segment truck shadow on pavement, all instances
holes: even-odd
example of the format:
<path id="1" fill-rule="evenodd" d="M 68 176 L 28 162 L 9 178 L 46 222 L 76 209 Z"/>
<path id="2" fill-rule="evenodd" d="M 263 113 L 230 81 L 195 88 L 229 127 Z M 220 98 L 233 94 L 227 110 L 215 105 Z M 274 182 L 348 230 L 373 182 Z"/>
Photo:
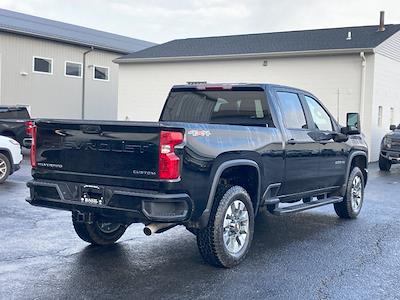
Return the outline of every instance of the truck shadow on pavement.
<path id="1" fill-rule="evenodd" d="M 198 253 L 194 236 L 182 228 L 173 229 L 163 234 L 168 235 L 166 239 L 159 236 L 134 238 L 106 247 L 87 246 L 75 256 L 65 271 L 68 275 L 63 289 L 69 293 L 61 296 L 80 296 L 83 290 L 85 297 L 125 297 L 130 294 L 139 292 L 142 297 L 178 297 L 184 292 L 187 296 L 197 286 L 206 284 L 207 288 L 197 290 L 194 295 L 204 297 L 214 295 L 216 288 L 221 295 L 226 295 L 225 287 L 221 283 L 228 279 L 239 280 L 244 284 L 254 276 L 254 267 L 263 268 L 261 270 L 286 268 L 293 260 L 293 253 L 300 255 L 305 255 L 301 248 L 309 249 L 310 253 L 315 247 L 317 238 L 320 247 L 329 247 L 331 233 L 337 231 L 344 231 L 343 227 L 351 224 L 338 218 L 333 214 L 307 212 L 286 217 L 277 217 L 264 213 L 257 218 L 253 245 L 247 258 L 242 264 L 232 269 L 215 268 L 205 264 Z M 76 291 L 77 295 L 71 295 L 71 291 Z"/>

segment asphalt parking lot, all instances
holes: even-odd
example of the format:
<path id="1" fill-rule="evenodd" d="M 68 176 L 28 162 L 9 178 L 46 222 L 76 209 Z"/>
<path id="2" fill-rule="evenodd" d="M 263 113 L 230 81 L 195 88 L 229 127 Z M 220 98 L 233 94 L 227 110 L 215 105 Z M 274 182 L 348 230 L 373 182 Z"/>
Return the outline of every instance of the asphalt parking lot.
<path id="1" fill-rule="evenodd" d="M 158 235 L 147 237 L 142 233 L 143 225 L 132 225 L 116 245 L 103 248 L 89 246 L 79 239 L 72 228 L 70 213 L 31 206 L 24 201 L 28 193 L 25 182 L 30 179 L 29 163 L 25 160 L 22 169 L 0 187 L 0 299 L 55 299 L 72 298 L 76 299 L 109 298 L 152 299 L 156 298 L 179 299 L 241 298 L 312 299 L 400 299 L 400 167 L 395 165 L 390 173 L 381 173 L 375 164 L 370 165 L 370 179 L 367 189 L 363 210 L 358 220 L 346 221 L 337 218 L 332 206 L 288 216 L 276 217 L 266 213 L 258 217 L 253 246 L 247 259 L 240 266 L 228 270 L 215 268 L 205 264 L 198 253 L 194 236 L 183 228 L 179 227 Z"/>

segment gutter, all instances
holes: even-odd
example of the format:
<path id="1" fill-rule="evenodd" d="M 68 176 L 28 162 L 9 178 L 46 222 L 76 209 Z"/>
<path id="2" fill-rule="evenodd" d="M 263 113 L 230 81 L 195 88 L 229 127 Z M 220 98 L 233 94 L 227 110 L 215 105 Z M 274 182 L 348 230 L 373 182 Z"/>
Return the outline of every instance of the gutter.
<path id="1" fill-rule="evenodd" d="M 360 52 L 361 64 L 361 76 L 360 95 L 360 108 L 359 106 L 360 114 L 360 118 L 361 126 L 363 125 L 365 109 L 365 97 L 366 77 L 366 71 L 367 61 L 364 52 Z"/>
<path id="2" fill-rule="evenodd" d="M 85 87 L 86 79 L 86 57 L 90 52 L 94 51 L 94 47 L 92 45 L 89 50 L 88 50 L 83 53 L 82 66 L 82 101 L 81 106 L 82 104 L 81 111 L 81 117 L 83 121 L 85 118 L 85 93 L 86 85 Z M 94 70 L 93 71 L 94 73 Z"/>
<path id="3" fill-rule="evenodd" d="M 313 56 L 314 55 L 329 55 L 352 54 L 357 54 L 361 52 L 368 53 L 373 53 L 375 48 L 352 48 L 350 49 L 338 49 L 318 50 L 296 51 L 277 52 L 255 53 L 236 54 L 220 55 L 187 56 L 165 57 L 139 58 L 127 58 L 121 57 L 113 60 L 113 62 L 118 64 L 131 63 L 141 63 L 164 62 L 194 61 L 213 60 L 224 60 L 239 59 L 256 58 L 279 57 Z"/>

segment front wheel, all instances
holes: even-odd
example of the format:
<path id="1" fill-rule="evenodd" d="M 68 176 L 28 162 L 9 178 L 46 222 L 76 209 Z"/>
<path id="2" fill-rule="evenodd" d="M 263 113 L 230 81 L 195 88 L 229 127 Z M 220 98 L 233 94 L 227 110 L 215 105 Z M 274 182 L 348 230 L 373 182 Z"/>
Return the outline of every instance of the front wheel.
<path id="1" fill-rule="evenodd" d="M 75 231 L 80 238 L 85 241 L 92 244 L 97 245 L 107 245 L 115 243 L 124 233 L 127 227 L 126 225 L 118 223 L 107 222 L 96 220 L 90 223 L 86 223 L 78 222 L 73 213 L 72 218 L 73 224 Z"/>
<path id="2" fill-rule="evenodd" d="M 11 165 L 9 160 L 8 159 L 5 155 L 0 153 L 0 184 L 4 182 L 8 177 L 10 173 L 11 169 Z"/>
<path id="3" fill-rule="evenodd" d="M 379 159 L 379 167 L 381 171 L 389 171 L 391 169 L 391 165 L 392 165 L 391 161 L 386 158 L 382 156 L 380 156 Z"/>
<path id="4" fill-rule="evenodd" d="M 254 212 L 251 200 L 246 190 L 239 186 L 220 186 L 216 194 L 215 204 L 208 224 L 206 228 L 200 230 L 197 234 L 197 244 L 201 255 L 206 262 L 215 266 L 230 268 L 238 264 L 244 259 L 248 252 L 252 241 L 254 229 Z"/>
<path id="5" fill-rule="evenodd" d="M 363 173 L 358 167 L 354 167 L 349 176 L 346 188 L 346 193 L 342 202 L 336 203 L 335 202 L 334 207 L 335 211 L 340 218 L 352 219 L 356 218 L 359 214 L 361 210 L 363 204 L 364 196 L 364 188 L 365 186 Z"/>

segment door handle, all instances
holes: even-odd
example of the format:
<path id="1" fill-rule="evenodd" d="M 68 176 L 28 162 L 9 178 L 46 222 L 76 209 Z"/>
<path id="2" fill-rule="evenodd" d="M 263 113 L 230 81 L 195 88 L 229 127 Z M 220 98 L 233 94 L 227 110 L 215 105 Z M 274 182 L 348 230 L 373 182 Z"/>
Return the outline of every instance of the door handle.
<path id="1" fill-rule="evenodd" d="M 94 125 L 81 125 L 80 128 L 81 129 L 83 133 L 90 134 L 98 134 L 102 133 L 102 130 L 100 126 Z"/>
<path id="2" fill-rule="evenodd" d="M 291 138 L 293 139 L 288 140 L 287 143 L 291 145 L 295 145 L 296 143 L 295 139 Z"/>

